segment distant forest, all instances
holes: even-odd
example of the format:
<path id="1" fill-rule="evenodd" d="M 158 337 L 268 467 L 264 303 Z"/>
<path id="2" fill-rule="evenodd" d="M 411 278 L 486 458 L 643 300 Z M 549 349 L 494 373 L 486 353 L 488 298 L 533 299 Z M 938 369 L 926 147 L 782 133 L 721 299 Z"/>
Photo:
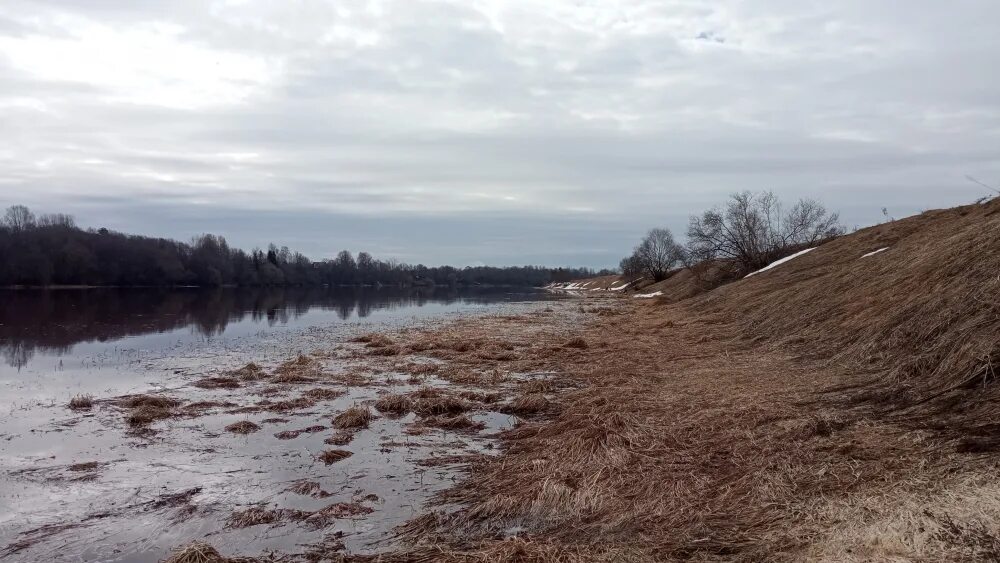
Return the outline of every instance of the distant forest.
<path id="1" fill-rule="evenodd" d="M 595 271 L 584 268 L 552 268 L 532 266 L 508 267 L 429 267 L 375 259 L 365 251 L 356 256 L 345 250 L 332 259 L 316 262 L 297 252 L 271 244 L 267 250 L 257 249 L 249 251 L 231 248 L 223 237 L 209 234 L 198 236 L 190 243 L 114 232 L 107 229 L 81 229 L 71 215 L 57 214 L 37 216 L 23 205 L 8 208 L 0 223 L 0 286 L 94 285 L 98 286 L 263 286 L 378 285 L 408 286 L 471 285 L 537 286 L 595 275 Z"/>

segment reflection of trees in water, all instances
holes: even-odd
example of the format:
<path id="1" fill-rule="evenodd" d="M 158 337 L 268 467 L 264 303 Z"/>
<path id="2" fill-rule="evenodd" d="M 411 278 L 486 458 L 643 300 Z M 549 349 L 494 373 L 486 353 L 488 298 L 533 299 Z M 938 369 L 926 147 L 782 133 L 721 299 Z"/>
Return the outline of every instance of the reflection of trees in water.
<path id="1" fill-rule="evenodd" d="M 5 342 L 0 345 L 0 349 L 5 360 L 8 365 L 19 370 L 27 365 L 34 355 L 34 348 L 27 345 L 23 342 L 17 342 L 9 343 Z"/>
<path id="2" fill-rule="evenodd" d="M 489 288 L 424 288 L 402 289 L 345 287 L 321 288 L 228 288 L 211 290 L 203 289 L 105 289 L 37 291 L 31 290 L 0 290 L 0 353 L 8 365 L 19 369 L 27 365 L 36 352 L 61 355 L 67 353 L 75 343 L 87 341 L 109 341 L 137 335 L 169 331 L 190 326 L 206 337 L 220 336 L 230 323 L 248 318 L 255 322 L 266 322 L 270 326 L 287 323 L 315 308 L 332 311 L 342 320 L 367 317 L 375 311 L 425 305 L 430 302 L 451 304 L 461 300 L 472 303 L 488 303 L 502 301 L 509 297 L 509 291 Z"/>

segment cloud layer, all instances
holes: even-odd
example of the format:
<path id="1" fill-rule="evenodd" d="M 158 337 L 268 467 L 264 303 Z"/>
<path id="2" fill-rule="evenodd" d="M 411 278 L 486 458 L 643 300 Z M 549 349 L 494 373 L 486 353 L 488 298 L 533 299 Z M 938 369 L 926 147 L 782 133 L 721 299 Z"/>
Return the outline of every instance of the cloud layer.
<path id="1" fill-rule="evenodd" d="M 1000 182 L 1000 78 L 994 69 L 1000 48 L 1000 4 L 989 0 L 883 2 L 775 0 L 554 1 L 496 0 L 327 2 L 71 0 L 7 1 L 0 21 L 0 204 L 25 203 L 42 210 L 74 212 L 83 224 L 183 238 L 206 231 L 224 234 L 236 245 L 250 247 L 276 240 L 321 259 L 344 247 L 422 263 L 565 263 L 613 266 L 647 227 L 665 225 L 682 234 L 687 217 L 739 189 L 772 189 L 785 197 L 818 196 L 853 226 L 877 221 L 884 206 L 897 217 L 928 208 L 969 202 L 986 193 L 964 176 Z"/>

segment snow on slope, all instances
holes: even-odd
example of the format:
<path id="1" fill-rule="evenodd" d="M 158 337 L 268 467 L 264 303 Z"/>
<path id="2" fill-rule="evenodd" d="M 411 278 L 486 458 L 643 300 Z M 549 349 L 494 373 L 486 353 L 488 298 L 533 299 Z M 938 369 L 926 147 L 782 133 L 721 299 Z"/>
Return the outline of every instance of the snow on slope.
<path id="1" fill-rule="evenodd" d="M 748 274 L 744 279 L 772 269 L 793 259 L 803 255 L 815 249 L 816 247 L 806 249 L 786 257 L 778 260 L 759 270 Z"/>
<path id="2" fill-rule="evenodd" d="M 872 256 L 887 250 L 889 249 L 889 247 L 885 247 L 868 253 L 861 256 L 861 258 L 864 258 Z"/>

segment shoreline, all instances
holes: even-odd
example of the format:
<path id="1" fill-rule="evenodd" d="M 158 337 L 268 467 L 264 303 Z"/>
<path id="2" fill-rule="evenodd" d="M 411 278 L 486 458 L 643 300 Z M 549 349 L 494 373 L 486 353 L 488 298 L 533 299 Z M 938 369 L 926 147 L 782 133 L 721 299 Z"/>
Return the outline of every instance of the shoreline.
<path id="1" fill-rule="evenodd" d="M 660 304 L 595 292 L 577 298 L 536 304 L 520 314 L 490 313 L 362 335 L 354 341 L 311 352 L 311 358 L 352 360 L 364 369 L 343 371 L 327 384 L 361 388 L 373 385 L 373 374 L 400 374 L 377 382 L 377 393 L 359 399 L 379 420 L 410 412 L 404 423 L 461 438 L 478 420 L 458 421 L 479 409 L 516 414 L 520 421 L 494 435 L 497 442 L 475 456 L 442 450 L 432 456 L 455 472 L 448 486 L 435 489 L 424 505 L 385 533 L 392 540 L 376 553 L 346 549 L 342 541 L 320 544 L 309 555 L 341 561 L 653 561 L 694 559 L 863 561 L 900 557 L 907 559 L 953 559 L 985 556 L 991 548 L 973 543 L 982 517 L 964 516 L 969 500 L 992 495 L 996 464 L 987 457 L 956 456 L 950 438 L 885 416 L 857 398 L 871 381 L 866 374 L 808 356 L 795 347 L 749 341 L 739 321 L 697 303 Z M 279 529 L 309 520 L 299 509 L 277 503 L 252 513 L 247 505 L 229 518 L 247 518 L 251 528 Z M 196 535 L 186 539 L 202 543 L 180 545 L 171 561 L 181 562 L 194 550 L 207 550 L 217 563 L 258 556 Z M 480 405 L 472 408 L 413 407 L 446 398 Z M 428 381 L 445 382 L 444 396 L 423 396 Z M 380 510 L 364 502 L 337 510 Z M 302 389 L 323 379 L 308 371 L 314 382 L 284 383 Z M 1000 508 L 982 505 L 983 515 L 1000 517 Z M 313 369 L 308 358 L 290 370 Z M 264 380 L 283 377 L 279 365 Z M 375 448 L 379 441 L 358 441 L 356 445 Z M 363 522 L 361 515 L 330 520 Z M 256 408 L 270 408 L 266 397 Z M 403 443 L 389 440 L 389 450 Z"/>

